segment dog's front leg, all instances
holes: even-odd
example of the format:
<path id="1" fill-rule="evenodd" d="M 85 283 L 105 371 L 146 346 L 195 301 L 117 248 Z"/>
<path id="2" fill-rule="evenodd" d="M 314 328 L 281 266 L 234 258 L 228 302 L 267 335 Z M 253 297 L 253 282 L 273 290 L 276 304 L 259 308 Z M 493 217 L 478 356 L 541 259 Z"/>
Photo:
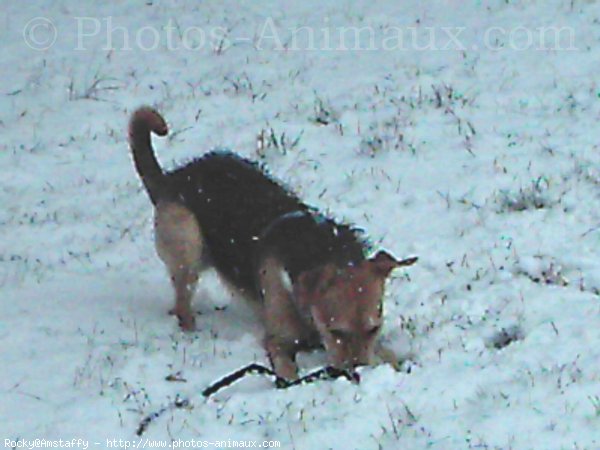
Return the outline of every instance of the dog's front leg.
<path id="1" fill-rule="evenodd" d="M 279 342 L 278 337 L 268 336 L 266 340 L 266 347 L 273 369 L 278 376 L 287 380 L 296 380 L 298 377 L 297 370 L 297 366 L 295 362 L 295 358 L 296 350 L 293 345 Z"/>
<path id="2" fill-rule="evenodd" d="M 290 380 L 297 379 L 297 366 L 295 362 L 295 355 L 306 331 L 305 325 L 298 316 L 294 303 L 289 276 L 278 259 L 274 257 L 266 257 L 259 265 L 258 278 L 261 296 L 263 301 L 263 308 L 266 331 L 266 339 L 265 346 L 274 369 L 278 376 Z"/>

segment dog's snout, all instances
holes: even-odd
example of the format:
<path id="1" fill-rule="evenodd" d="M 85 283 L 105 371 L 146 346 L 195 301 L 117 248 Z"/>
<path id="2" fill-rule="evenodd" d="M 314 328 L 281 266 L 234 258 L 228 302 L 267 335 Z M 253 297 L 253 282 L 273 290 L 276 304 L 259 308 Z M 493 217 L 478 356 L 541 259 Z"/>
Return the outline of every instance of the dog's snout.
<path id="1" fill-rule="evenodd" d="M 352 370 L 360 367 L 369 365 L 368 360 L 362 357 L 358 356 L 353 356 L 347 359 L 336 365 L 338 369 L 345 370 Z"/>

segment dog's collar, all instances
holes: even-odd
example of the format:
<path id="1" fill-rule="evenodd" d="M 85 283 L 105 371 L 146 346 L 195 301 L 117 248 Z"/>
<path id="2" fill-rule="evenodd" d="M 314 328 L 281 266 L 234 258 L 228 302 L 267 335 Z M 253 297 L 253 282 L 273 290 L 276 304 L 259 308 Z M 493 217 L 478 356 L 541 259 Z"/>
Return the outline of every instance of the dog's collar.
<path id="1" fill-rule="evenodd" d="M 307 215 L 310 213 L 306 210 L 295 210 L 283 214 L 277 217 L 272 223 L 286 220 L 295 218 L 299 218 Z"/>
<path id="2" fill-rule="evenodd" d="M 275 227 L 283 222 L 288 220 L 301 218 L 305 216 L 310 214 L 310 212 L 306 210 L 302 210 L 298 209 L 300 210 L 295 210 L 284 213 L 274 219 L 265 227 L 261 233 L 260 238 L 261 239 L 265 238 Z"/>

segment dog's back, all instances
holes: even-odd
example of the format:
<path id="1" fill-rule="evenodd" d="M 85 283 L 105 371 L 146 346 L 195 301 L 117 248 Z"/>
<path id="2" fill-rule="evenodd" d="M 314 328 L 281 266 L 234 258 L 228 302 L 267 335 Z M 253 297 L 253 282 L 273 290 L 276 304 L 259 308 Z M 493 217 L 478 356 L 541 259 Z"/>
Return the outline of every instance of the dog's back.
<path id="1" fill-rule="evenodd" d="M 265 229 L 279 217 L 287 213 L 307 210 L 307 206 L 302 203 L 292 194 L 265 174 L 256 163 L 252 163 L 230 152 L 212 152 L 168 174 L 170 189 L 176 188 L 182 202 L 195 216 L 203 233 L 210 261 L 221 274 L 239 289 L 252 291 L 255 281 L 253 269 L 256 252 Z"/>
<path id="2" fill-rule="evenodd" d="M 273 256 L 279 259 L 293 281 L 304 272 L 329 263 L 341 268 L 351 265 L 356 265 L 365 260 L 365 254 L 369 247 L 366 241 L 361 238 L 359 230 L 345 224 L 340 224 L 315 210 L 296 211 L 280 216 L 267 227 L 261 237 L 259 257 Z"/>

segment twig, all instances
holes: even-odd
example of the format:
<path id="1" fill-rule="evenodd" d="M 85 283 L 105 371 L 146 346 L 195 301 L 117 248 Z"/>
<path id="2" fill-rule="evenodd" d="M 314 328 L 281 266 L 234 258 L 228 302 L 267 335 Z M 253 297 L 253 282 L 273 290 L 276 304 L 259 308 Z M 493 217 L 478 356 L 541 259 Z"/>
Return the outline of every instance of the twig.
<path id="1" fill-rule="evenodd" d="M 252 363 L 228 375 L 213 383 L 203 390 L 202 395 L 205 397 L 209 397 L 223 388 L 230 385 L 249 374 L 270 375 L 275 375 L 273 370 L 261 365 L 254 363 Z"/>
<path id="2" fill-rule="evenodd" d="M 275 377 L 275 386 L 279 389 L 285 389 L 291 387 L 310 383 L 321 380 L 343 377 L 350 381 L 357 383 L 361 381 L 358 373 L 345 370 L 338 369 L 331 367 L 326 367 L 318 370 L 296 380 L 288 380 L 278 376 L 273 370 L 260 364 L 252 363 L 224 377 L 207 387 L 201 394 L 205 397 L 209 397 L 224 388 L 229 386 L 247 375 L 267 375 Z"/>
<path id="3" fill-rule="evenodd" d="M 150 414 L 143 419 L 140 423 L 136 431 L 136 435 L 140 436 L 146 431 L 148 427 L 153 421 L 157 419 L 166 412 L 172 410 L 177 409 L 181 409 L 189 407 L 190 403 L 188 399 L 183 399 L 177 396 L 174 401 L 163 407 L 159 410 Z"/>
<path id="4" fill-rule="evenodd" d="M 202 391 L 202 395 L 207 398 L 224 388 L 229 386 L 247 375 L 266 375 L 275 377 L 275 385 L 277 389 L 285 389 L 291 387 L 310 383 L 321 380 L 343 377 L 354 383 L 360 383 L 360 377 L 358 373 L 329 367 L 325 367 L 296 380 L 291 381 L 277 376 L 273 370 L 269 368 L 256 363 L 252 363 L 224 377 L 210 385 Z M 177 396 L 174 401 L 163 407 L 159 410 L 148 415 L 141 421 L 137 428 L 136 435 L 141 436 L 147 429 L 150 424 L 166 412 L 176 409 L 190 408 L 191 404 L 188 399 Z"/>

